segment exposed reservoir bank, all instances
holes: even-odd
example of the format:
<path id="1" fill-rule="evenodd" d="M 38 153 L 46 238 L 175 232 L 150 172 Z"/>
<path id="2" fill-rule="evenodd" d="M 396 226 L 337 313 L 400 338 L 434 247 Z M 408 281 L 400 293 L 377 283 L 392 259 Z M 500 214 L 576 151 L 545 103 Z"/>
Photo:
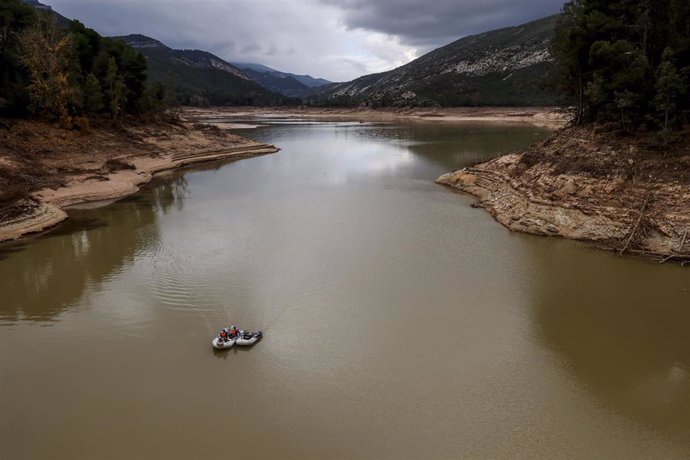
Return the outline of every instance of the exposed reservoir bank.
<path id="1" fill-rule="evenodd" d="M 275 146 L 263 144 L 235 135 L 216 127 L 182 122 L 123 126 L 118 129 L 99 129 L 80 132 L 66 130 L 41 122 L 14 121 L 12 125 L 2 127 L 6 132 L 2 138 L 0 160 L 0 178 L 5 189 L 0 192 L 0 242 L 51 229 L 68 217 L 65 207 L 78 204 L 117 199 L 136 193 L 140 186 L 150 181 L 155 174 L 203 162 L 237 160 L 279 151 Z"/>
<path id="2" fill-rule="evenodd" d="M 469 207 L 474 199 L 433 183 L 440 175 L 525 147 L 549 136 L 552 131 L 528 124 L 369 122 L 269 117 L 243 120 L 259 127 L 248 134 L 259 143 L 280 146 L 281 153 L 228 164 L 211 163 L 156 179 L 136 194 L 99 209 L 69 209 L 70 219 L 46 235 L 2 245 L 0 266 L 0 458 L 211 458 L 230 448 L 240 457 L 287 458 L 454 458 L 613 457 L 687 457 L 690 453 L 690 355 L 688 278 L 684 269 L 613 257 L 575 242 L 508 232 L 485 213 Z M 267 335 L 253 350 L 214 354 L 208 343 L 219 327 L 231 321 L 249 329 L 263 329 Z M 238 124 L 242 119 L 215 119 L 214 123 Z M 231 425 L 222 417 L 236 413 Z"/>
<path id="3" fill-rule="evenodd" d="M 660 144 L 654 133 L 626 135 L 617 132 L 601 132 L 601 125 L 580 128 L 572 127 L 558 131 L 548 138 L 521 150 L 440 177 L 437 182 L 469 193 L 478 197 L 482 206 L 501 223 L 511 230 L 546 236 L 556 236 L 595 243 L 599 247 L 617 252 L 654 258 L 662 262 L 671 261 L 690 262 L 690 172 L 690 154 L 682 136 L 668 145 Z"/>

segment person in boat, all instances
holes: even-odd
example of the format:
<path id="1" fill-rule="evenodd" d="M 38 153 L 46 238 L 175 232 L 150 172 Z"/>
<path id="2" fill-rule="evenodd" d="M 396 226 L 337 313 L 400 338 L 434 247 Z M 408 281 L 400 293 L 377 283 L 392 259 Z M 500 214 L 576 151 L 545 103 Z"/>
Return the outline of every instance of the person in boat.
<path id="1" fill-rule="evenodd" d="M 224 342 L 226 342 L 228 341 L 230 336 L 229 332 L 227 328 L 222 328 L 219 335 L 220 339 Z"/>
<path id="2" fill-rule="evenodd" d="M 235 339 L 233 338 L 237 338 L 239 333 L 236 326 L 234 325 L 232 325 L 232 326 L 229 333 L 230 338 Z"/>

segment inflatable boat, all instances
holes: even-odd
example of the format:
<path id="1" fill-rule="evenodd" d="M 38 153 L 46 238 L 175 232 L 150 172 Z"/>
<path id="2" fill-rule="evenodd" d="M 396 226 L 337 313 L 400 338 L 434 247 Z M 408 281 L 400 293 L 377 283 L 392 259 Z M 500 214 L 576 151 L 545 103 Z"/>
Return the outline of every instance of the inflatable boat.
<path id="1" fill-rule="evenodd" d="M 233 347 L 237 341 L 237 338 L 231 338 L 223 339 L 219 336 L 218 336 L 214 338 L 212 342 L 212 346 L 216 349 L 229 349 Z"/>
<path id="2" fill-rule="evenodd" d="M 240 331 L 235 343 L 239 346 L 249 346 L 253 345 L 261 339 L 263 335 L 262 331 L 251 332 L 247 331 Z"/>

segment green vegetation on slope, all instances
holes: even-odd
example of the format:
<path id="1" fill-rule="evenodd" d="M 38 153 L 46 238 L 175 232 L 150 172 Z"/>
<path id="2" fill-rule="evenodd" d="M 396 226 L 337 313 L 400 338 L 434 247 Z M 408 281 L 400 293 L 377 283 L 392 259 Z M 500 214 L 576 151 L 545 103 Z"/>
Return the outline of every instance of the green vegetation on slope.
<path id="1" fill-rule="evenodd" d="M 600 122 L 615 121 L 626 127 L 630 125 L 657 125 L 667 132 L 687 121 L 690 110 L 690 92 L 688 88 L 690 73 L 690 3 L 686 0 L 620 0 L 616 1 L 590 0 L 577 0 L 566 3 L 563 16 L 559 22 L 552 50 L 557 62 L 557 82 L 576 107 L 576 118 L 578 122 L 596 121 Z"/>
<path id="2" fill-rule="evenodd" d="M 146 62 L 143 56 L 125 44 L 105 38 L 76 21 L 71 21 L 67 28 L 61 26 L 59 17 L 47 10 L 38 10 L 17 0 L 0 0 L 0 67 L 0 110 L 5 115 L 15 116 L 26 114 L 27 110 L 61 122 L 64 126 L 71 126 L 78 116 L 103 114 L 115 119 L 125 113 L 140 113 L 156 105 L 156 95 L 146 92 Z"/>
<path id="3" fill-rule="evenodd" d="M 197 50 L 174 50 L 154 39 L 139 34 L 115 38 L 133 46 L 147 58 L 150 82 L 159 82 L 175 94 L 177 101 L 185 105 L 205 106 L 210 105 L 281 105 L 298 102 L 266 89 L 251 79 L 240 70 L 213 54 Z"/>

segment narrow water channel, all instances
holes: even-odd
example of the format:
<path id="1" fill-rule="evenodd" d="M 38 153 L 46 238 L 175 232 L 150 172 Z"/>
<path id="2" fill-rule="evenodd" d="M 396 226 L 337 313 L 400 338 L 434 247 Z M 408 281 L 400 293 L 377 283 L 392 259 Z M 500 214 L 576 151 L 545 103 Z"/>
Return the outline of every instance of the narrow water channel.
<path id="1" fill-rule="evenodd" d="M 0 459 L 148 458 L 313 458 L 678 457 L 690 456 L 690 279 L 687 270 L 604 254 L 572 242 L 512 234 L 471 205 L 472 199 L 434 184 L 439 174 L 524 146 L 547 135 L 547 131 L 527 125 L 381 124 L 263 120 L 266 126 L 242 133 L 283 148 L 280 153 L 229 164 L 210 165 L 161 178 L 138 194 L 105 207 L 71 210 L 71 220 L 50 235 L 0 247 Z M 265 330 L 264 340 L 251 349 L 214 353 L 209 343 L 217 329 L 232 322 L 244 328 Z"/>

